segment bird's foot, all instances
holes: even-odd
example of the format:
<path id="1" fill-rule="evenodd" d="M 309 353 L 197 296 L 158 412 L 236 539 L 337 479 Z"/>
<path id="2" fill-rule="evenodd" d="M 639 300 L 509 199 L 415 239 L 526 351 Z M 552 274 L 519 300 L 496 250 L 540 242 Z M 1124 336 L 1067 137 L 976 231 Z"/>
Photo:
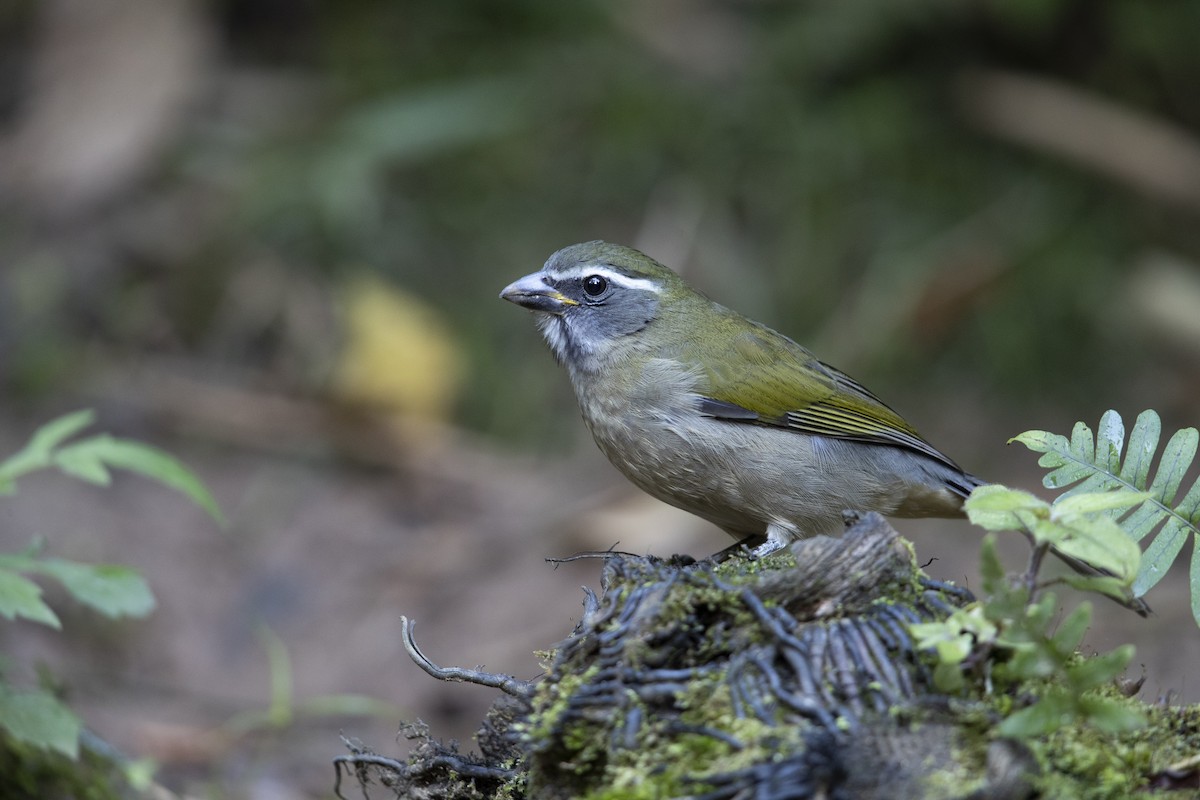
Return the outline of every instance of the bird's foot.
<path id="1" fill-rule="evenodd" d="M 760 559 L 772 554 L 784 548 L 797 537 L 792 530 L 771 522 L 768 526 L 766 541 L 753 550 L 752 554 L 754 558 Z"/>

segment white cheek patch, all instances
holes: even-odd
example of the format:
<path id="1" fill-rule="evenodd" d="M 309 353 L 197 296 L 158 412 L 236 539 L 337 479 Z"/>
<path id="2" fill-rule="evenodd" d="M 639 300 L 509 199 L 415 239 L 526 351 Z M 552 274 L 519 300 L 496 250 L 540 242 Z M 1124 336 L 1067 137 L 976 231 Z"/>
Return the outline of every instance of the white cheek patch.
<path id="1" fill-rule="evenodd" d="M 634 278 L 604 267 L 580 265 L 566 270 L 545 271 L 548 278 L 556 282 L 583 278 L 588 276 L 595 275 L 601 276 L 612 284 L 635 290 L 649 291 L 661 295 L 661 286 L 650 279 Z"/>

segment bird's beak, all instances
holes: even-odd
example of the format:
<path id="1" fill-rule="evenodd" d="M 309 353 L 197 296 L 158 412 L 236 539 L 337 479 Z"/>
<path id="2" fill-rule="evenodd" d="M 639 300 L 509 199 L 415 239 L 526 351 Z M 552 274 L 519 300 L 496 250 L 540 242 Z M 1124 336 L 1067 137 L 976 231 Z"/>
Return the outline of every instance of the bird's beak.
<path id="1" fill-rule="evenodd" d="M 500 297 L 532 311 L 557 315 L 561 315 L 567 307 L 578 305 L 576 301 L 572 300 L 546 284 L 539 272 L 521 278 L 504 288 L 500 294 Z"/>

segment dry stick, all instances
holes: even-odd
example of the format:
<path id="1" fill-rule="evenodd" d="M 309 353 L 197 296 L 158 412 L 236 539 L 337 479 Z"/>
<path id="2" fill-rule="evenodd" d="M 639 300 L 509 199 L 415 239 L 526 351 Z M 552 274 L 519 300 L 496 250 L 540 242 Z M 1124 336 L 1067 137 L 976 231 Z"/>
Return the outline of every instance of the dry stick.
<path id="1" fill-rule="evenodd" d="M 428 674 L 439 680 L 466 682 L 498 689 L 513 697 L 527 699 L 532 696 L 534 689 L 532 682 L 518 680 L 513 676 L 453 667 L 445 668 L 437 666 L 424 655 L 417 646 L 413 637 L 414 622 L 405 616 L 401 616 L 402 638 L 405 649 L 412 660 Z"/>

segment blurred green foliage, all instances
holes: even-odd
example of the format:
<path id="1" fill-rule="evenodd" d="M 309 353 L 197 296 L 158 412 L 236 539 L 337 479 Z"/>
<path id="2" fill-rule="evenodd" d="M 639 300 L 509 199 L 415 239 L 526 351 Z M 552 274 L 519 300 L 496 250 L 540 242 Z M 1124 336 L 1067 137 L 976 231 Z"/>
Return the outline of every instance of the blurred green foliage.
<path id="1" fill-rule="evenodd" d="M 39 426 L 23 449 L 0 460 L 0 497 L 17 493 L 17 479 L 41 470 L 54 469 L 85 482 L 107 487 L 111 482 L 111 468 L 121 468 L 158 481 L 187 495 L 221 525 L 225 520 L 210 493 L 188 469 L 166 453 L 151 446 L 102 434 L 76 438 L 95 418 L 91 411 L 78 411 Z M 109 618 L 146 617 L 155 607 L 155 600 L 146 581 L 136 570 L 121 565 L 84 563 L 43 555 L 44 542 L 36 540 L 21 552 L 0 552 L 0 617 L 10 621 L 21 619 L 62 630 L 61 618 L 42 597 L 42 587 L 30 577 L 54 578 L 74 600 Z M 37 758 L 26 752 L 27 746 L 55 751 L 74 759 L 79 755 L 82 723 L 69 707 L 45 687 L 22 688 L 6 674 L 15 665 L 6 658 L 0 664 L 0 762 L 15 760 L 15 766 L 0 769 L 6 783 L 28 772 L 31 780 L 42 767 Z"/>
<path id="2" fill-rule="evenodd" d="M 495 299 L 497 290 L 563 245 L 598 237 L 645 247 L 721 300 L 794 336 L 888 395 L 901 386 L 931 399 L 964 385 L 997 402 L 1075 403 L 1072 419 L 1135 397 L 1146 372 L 1131 371 L 1127 389 L 1109 386 L 1099 364 L 1149 358 L 1196 373 L 1195 351 L 1152 355 L 1136 314 L 1122 314 L 1139 260 L 1158 250 L 1200 264 L 1199 208 L 1146 193 L 1046 149 L 1014 142 L 971 114 L 988 102 L 973 74 L 1026 75 L 1171 126 L 1195 142 L 1200 123 L 1199 3 L 1114 0 L 879 0 L 839 3 L 709 0 L 705 2 L 297 2 L 230 0 L 197 6 L 215 44 L 199 96 L 151 172 L 102 206 L 48 223 L 14 197 L 0 207 L 0 259 L 11 265 L 0 301 L 0 382 L 26 398 L 70 384 L 96 349 L 121 357 L 165 354 L 236 366 L 290 391 L 320 395 L 337 347 L 337 320 L 312 313 L 347 275 L 376 270 L 429 300 L 462 332 L 472 369 L 456 419 L 495 434 L 552 441 L 574 423 L 572 411 L 558 424 L 529 409 L 572 404 L 529 324 Z M 22 4 L 0 16 L 0 39 L 19 43 L 39 30 L 37 6 Z M 1067 129 L 1062 135 L 1087 139 L 1104 131 Z M 22 106 L 20 96 L 1 107 L 15 120 Z M 1152 402 L 1170 412 L 1172 397 Z"/>

